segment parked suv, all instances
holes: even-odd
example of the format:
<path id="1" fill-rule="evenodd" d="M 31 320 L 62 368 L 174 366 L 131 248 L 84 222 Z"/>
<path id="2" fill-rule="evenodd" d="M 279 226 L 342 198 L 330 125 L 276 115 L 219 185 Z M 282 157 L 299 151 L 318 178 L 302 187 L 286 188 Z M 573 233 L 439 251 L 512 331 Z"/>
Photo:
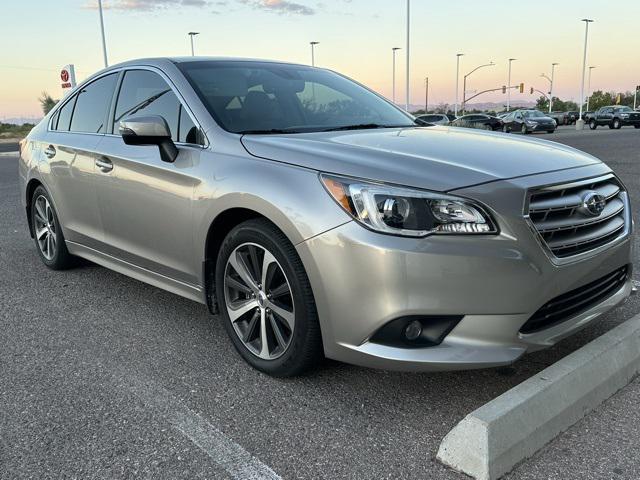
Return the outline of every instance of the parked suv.
<path id="1" fill-rule="evenodd" d="M 612 129 L 619 129 L 624 126 L 632 125 L 636 128 L 640 128 L 640 113 L 627 106 L 606 106 L 598 109 L 589 121 L 589 125 L 590 129 L 595 130 L 598 126 L 605 125 Z"/>
<path id="2" fill-rule="evenodd" d="M 361 85 L 329 70 L 276 62 L 189 57 L 132 61 L 109 67 L 81 83 L 34 128 L 23 143 L 19 163 L 22 201 L 37 253 L 46 266 L 57 271 L 74 266 L 74 257 L 81 257 L 208 306 L 218 316 L 239 354 L 255 368 L 276 376 L 292 376 L 316 365 L 323 356 L 364 366 L 405 370 L 467 369 L 510 364 L 527 352 L 550 346 L 619 304 L 631 292 L 631 215 L 626 188 L 603 162 L 592 156 L 562 145 L 474 130 L 417 126 L 412 117 Z"/>
<path id="3" fill-rule="evenodd" d="M 555 132 L 557 126 L 555 120 L 538 110 L 516 110 L 502 119 L 504 132 L 509 133 L 513 131 L 518 131 L 524 134 L 528 134 L 534 132 L 545 131 L 550 134 Z"/>

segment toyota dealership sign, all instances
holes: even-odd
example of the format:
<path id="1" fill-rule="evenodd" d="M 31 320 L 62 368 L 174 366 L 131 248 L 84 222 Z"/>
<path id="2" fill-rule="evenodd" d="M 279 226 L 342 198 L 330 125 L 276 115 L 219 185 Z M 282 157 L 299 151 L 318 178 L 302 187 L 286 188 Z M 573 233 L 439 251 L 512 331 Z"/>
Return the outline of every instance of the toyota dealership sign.
<path id="1" fill-rule="evenodd" d="M 75 71 L 73 63 L 63 67 L 60 73 L 61 86 L 64 92 L 68 92 L 76 86 Z"/>

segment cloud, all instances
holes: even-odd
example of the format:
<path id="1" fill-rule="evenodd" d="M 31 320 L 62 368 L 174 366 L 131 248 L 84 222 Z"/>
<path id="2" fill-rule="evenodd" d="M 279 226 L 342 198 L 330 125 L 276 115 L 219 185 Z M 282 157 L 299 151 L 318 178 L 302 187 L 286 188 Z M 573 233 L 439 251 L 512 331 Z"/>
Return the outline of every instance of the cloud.
<path id="1" fill-rule="evenodd" d="M 211 4 L 211 0 L 103 0 L 103 9 L 117 10 L 152 11 L 170 7 L 205 7 Z M 86 2 L 83 8 L 98 9 L 98 2 L 94 0 Z"/>
<path id="2" fill-rule="evenodd" d="M 302 4 L 286 0 L 238 0 L 242 3 L 249 6 L 267 11 L 279 14 L 315 15 L 316 11 L 312 8 Z"/>

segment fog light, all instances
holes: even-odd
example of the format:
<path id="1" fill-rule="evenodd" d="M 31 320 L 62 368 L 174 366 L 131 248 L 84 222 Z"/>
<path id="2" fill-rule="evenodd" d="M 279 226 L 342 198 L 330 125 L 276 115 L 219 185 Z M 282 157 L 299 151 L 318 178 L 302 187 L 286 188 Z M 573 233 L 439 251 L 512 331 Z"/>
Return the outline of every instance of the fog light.
<path id="1" fill-rule="evenodd" d="M 420 321 L 414 320 L 408 324 L 406 328 L 404 333 L 407 340 L 412 341 L 416 340 L 421 335 L 422 331 L 422 325 Z"/>

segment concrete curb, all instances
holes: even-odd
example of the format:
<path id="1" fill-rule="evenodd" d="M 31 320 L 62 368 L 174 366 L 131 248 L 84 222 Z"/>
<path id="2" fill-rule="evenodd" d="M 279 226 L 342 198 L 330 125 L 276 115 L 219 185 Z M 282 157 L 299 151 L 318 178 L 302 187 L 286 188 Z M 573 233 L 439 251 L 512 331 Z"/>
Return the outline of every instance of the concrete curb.
<path id="1" fill-rule="evenodd" d="M 476 410 L 468 415 L 444 437 L 436 458 L 449 467 L 481 480 L 493 480 L 510 471 L 517 463 L 532 455 L 559 434 L 575 423 L 597 406 L 631 381 L 634 376 L 640 372 L 640 314 L 627 321 Z"/>

